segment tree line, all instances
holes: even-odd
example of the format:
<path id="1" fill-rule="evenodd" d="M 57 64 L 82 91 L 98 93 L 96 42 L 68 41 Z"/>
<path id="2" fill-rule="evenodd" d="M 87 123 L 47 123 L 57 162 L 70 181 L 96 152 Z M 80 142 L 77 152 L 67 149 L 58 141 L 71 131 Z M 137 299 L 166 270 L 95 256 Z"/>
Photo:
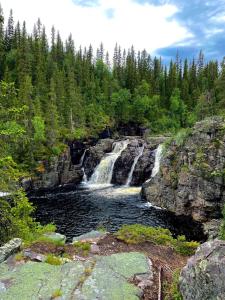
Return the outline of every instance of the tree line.
<path id="1" fill-rule="evenodd" d="M 112 61 L 102 43 L 94 55 L 92 45 L 87 48 L 76 47 L 71 35 L 63 42 L 58 31 L 52 28 L 50 42 L 47 37 L 45 28 L 39 19 L 35 25 L 32 34 L 28 33 L 25 22 L 15 24 L 12 10 L 6 23 L 1 8 L 0 18 L 0 137 L 3 141 L 2 146 L 5 153 L 12 154 L 15 160 L 26 168 L 33 168 L 39 160 L 59 154 L 63 147 L 62 142 L 98 135 L 106 126 L 117 128 L 121 125 L 135 123 L 150 128 L 153 133 L 177 131 L 179 128 L 191 126 L 196 121 L 216 113 L 223 113 L 225 97 L 225 66 L 223 61 L 221 66 L 217 60 L 206 61 L 201 50 L 197 58 L 181 60 L 178 54 L 175 60 L 168 65 L 164 65 L 161 58 L 153 57 L 145 50 L 136 52 L 133 46 L 126 51 L 116 44 Z"/>

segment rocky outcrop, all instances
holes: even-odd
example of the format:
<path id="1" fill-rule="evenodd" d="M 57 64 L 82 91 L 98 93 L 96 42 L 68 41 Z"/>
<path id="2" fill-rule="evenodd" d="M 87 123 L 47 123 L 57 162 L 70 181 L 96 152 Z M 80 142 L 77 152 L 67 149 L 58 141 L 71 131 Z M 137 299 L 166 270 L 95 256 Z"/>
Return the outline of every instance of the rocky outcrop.
<path id="1" fill-rule="evenodd" d="M 83 177 L 83 172 L 80 165 L 75 165 L 72 163 L 70 150 L 69 146 L 59 157 L 55 157 L 50 161 L 45 161 L 41 163 L 43 166 L 40 171 L 38 170 L 37 176 L 32 178 L 30 183 L 30 187 L 32 190 L 45 189 L 53 188 L 59 185 L 70 184 L 77 184 L 81 182 Z M 27 182 L 24 182 L 24 186 L 28 186 Z"/>
<path id="2" fill-rule="evenodd" d="M 135 158 L 138 154 L 140 150 L 140 146 L 141 148 L 144 144 L 144 150 L 142 154 L 138 160 L 134 170 L 132 179 L 130 185 L 133 186 L 140 186 L 147 180 L 151 177 L 152 170 L 154 166 L 155 158 L 155 149 L 168 138 L 159 136 L 160 137 L 151 137 L 144 139 L 139 138 L 141 137 L 127 137 L 125 138 L 131 140 L 127 147 L 122 153 L 115 163 L 113 175 L 112 179 L 112 183 L 120 185 L 126 184 L 127 179 Z"/>
<path id="3" fill-rule="evenodd" d="M 136 300 L 140 299 L 145 288 L 151 288 L 153 279 L 153 269 L 151 260 L 143 253 L 135 252 L 130 253 L 121 253 L 104 256 L 95 256 L 80 260 L 69 261 L 61 265 L 53 265 L 43 262 L 23 261 L 18 264 L 13 263 L 9 266 L 6 262 L 0 265 L 0 299 L 4 300 L 11 299 L 21 299 L 25 300 L 36 299 L 53 299 L 61 295 L 64 300 L 83 299 L 90 300 L 97 299 L 118 300 L 131 299 Z"/>
<path id="4" fill-rule="evenodd" d="M 215 240 L 203 244 L 199 247 L 195 255 L 188 260 L 187 264 L 181 273 L 179 287 L 184 300 L 204 300 L 225 299 L 225 271 L 224 273 L 225 265 L 225 241 Z"/>
<path id="5" fill-rule="evenodd" d="M 1 247 L 0 248 L 0 263 L 4 261 L 10 256 L 15 253 L 18 252 L 22 244 L 22 240 L 18 238 L 14 238 L 7 243 Z"/>
<path id="6" fill-rule="evenodd" d="M 101 160 L 105 153 L 108 153 L 112 151 L 113 144 L 114 140 L 112 139 L 102 139 L 104 140 L 100 140 L 95 146 L 89 148 L 86 152 L 84 161 L 83 165 L 85 173 L 87 176 L 87 178 L 90 178 L 94 171 L 94 170 Z"/>
<path id="7" fill-rule="evenodd" d="M 188 215 L 197 221 L 204 222 L 221 217 L 221 211 L 225 203 L 225 143 L 225 123 L 223 118 L 215 117 L 197 123 L 191 131 L 186 130 L 180 133 L 175 140 L 171 141 L 165 150 L 158 175 L 153 178 L 143 186 L 142 193 L 147 200 L 153 204 L 167 209 L 179 215 Z"/>

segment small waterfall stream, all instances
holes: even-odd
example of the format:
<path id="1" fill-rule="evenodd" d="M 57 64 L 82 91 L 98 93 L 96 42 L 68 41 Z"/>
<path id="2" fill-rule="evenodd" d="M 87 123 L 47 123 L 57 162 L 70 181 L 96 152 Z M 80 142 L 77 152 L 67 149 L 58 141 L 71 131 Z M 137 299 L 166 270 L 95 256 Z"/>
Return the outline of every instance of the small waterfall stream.
<path id="1" fill-rule="evenodd" d="M 155 156 L 155 160 L 154 167 L 152 171 L 151 178 L 155 177 L 158 173 L 160 168 L 160 163 L 162 156 L 163 149 L 163 145 L 161 143 L 156 150 Z"/>
<path id="2" fill-rule="evenodd" d="M 139 152 L 137 156 L 135 158 L 130 171 L 127 179 L 126 186 L 130 186 L 133 176 L 134 171 L 137 163 L 139 159 L 142 155 L 144 150 L 145 145 L 144 145 L 140 147 L 139 148 Z"/>
<path id="3" fill-rule="evenodd" d="M 95 184 L 110 184 L 112 178 L 114 165 L 117 159 L 126 148 L 129 142 L 129 140 L 125 140 L 123 141 L 115 142 L 114 145 L 113 150 L 112 152 L 105 155 L 96 168 L 89 181 L 88 180 L 88 184 L 92 185 Z"/>

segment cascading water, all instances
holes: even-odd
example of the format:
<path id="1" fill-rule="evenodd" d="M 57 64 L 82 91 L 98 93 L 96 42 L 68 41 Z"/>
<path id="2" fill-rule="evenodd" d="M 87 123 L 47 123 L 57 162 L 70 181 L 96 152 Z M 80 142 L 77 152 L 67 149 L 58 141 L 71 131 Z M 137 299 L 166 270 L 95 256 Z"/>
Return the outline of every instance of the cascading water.
<path id="1" fill-rule="evenodd" d="M 130 171 L 126 182 L 126 186 L 130 186 L 133 176 L 134 171 L 137 163 L 139 159 L 142 155 L 144 150 L 145 145 L 141 146 L 143 147 L 139 147 L 139 151 L 137 156 L 135 158 Z"/>
<path id="2" fill-rule="evenodd" d="M 155 159 L 154 166 L 152 170 L 151 178 L 146 181 L 147 182 L 151 181 L 151 179 L 157 175 L 159 171 L 160 167 L 160 162 L 162 157 L 163 149 L 163 144 L 160 144 L 156 150 L 155 151 Z"/>
<path id="3" fill-rule="evenodd" d="M 87 149 L 86 148 L 80 160 L 80 165 L 82 168 L 83 173 L 84 173 L 82 183 L 86 184 L 87 182 L 87 175 L 85 173 L 84 167 L 82 167 L 83 165 L 83 164 L 85 157 Z"/>
<path id="4" fill-rule="evenodd" d="M 105 184 L 110 184 L 112 178 L 114 165 L 117 159 L 126 148 L 129 142 L 129 140 L 125 140 L 123 141 L 115 142 L 114 145 L 113 150 L 112 152 L 105 155 L 99 164 L 96 168 L 89 181 L 88 180 L 88 184 L 92 185 Z"/>
<path id="5" fill-rule="evenodd" d="M 83 166 L 84 159 L 86 154 L 87 149 L 85 149 L 83 154 L 80 160 L 80 165 Z"/>
<path id="6" fill-rule="evenodd" d="M 156 150 L 155 156 L 155 160 L 154 167 L 152 171 L 151 178 L 155 177 L 158 173 L 160 168 L 160 163 L 162 156 L 163 149 L 163 145 L 161 143 Z"/>

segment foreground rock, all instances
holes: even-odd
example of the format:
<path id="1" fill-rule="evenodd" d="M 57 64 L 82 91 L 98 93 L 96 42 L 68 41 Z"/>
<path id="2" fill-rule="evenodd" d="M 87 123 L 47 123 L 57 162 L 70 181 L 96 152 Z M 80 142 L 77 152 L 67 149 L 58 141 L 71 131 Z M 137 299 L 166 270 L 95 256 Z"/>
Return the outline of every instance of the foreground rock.
<path id="1" fill-rule="evenodd" d="M 0 248 L 0 263 L 4 261 L 11 255 L 19 251 L 20 248 L 22 244 L 22 240 L 18 238 L 15 238 L 13 239 L 1 247 Z"/>
<path id="2" fill-rule="evenodd" d="M 136 252 L 126 253 L 114 254 L 110 256 L 101 256 L 90 258 L 85 261 L 73 261 L 60 266 L 55 266 L 40 262 L 29 262 L 12 265 L 6 263 L 0 264 L 0 300 L 19 299 L 27 300 L 34 299 L 41 299 L 45 300 L 53 298 L 55 293 L 60 290 L 61 299 L 92 300 L 96 299 L 119 300 L 129 299 L 130 300 L 140 299 L 142 292 L 142 288 L 152 284 L 153 275 L 151 263 L 144 254 Z M 135 279 L 139 282 L 138 286 L 133 285 L 130 281 Z"/>
<path id="3" fill-rule="evenodd" d="M 225 299 L 225 241 L 215 240 L 201 245 L 194 256 L 189 259 L 186 267 L 182 270 L 180 278 L 180 290 L 184 300 L 206 300 Z"/>
<path id="4" fill-rule="evenodd" d="M 202 121 L 196 124 L 192 131 L 184 134 L 173 141 L 167 149 L 161 162 L 160 171 L 157 176 L 143 186 L 142 194 L 147 200 L 153 204 L 167 209 L 179 215 L 190 215 L 195 221 L 205 222 L 213 219 L 217 219 L 221 217 L 221 211 L 225 203 L 225 183 L 224 179 L 225 169 L 225 149 L 224 145 L 225 141 L 225 123 L 223 118 L 217 117 Z"/>

